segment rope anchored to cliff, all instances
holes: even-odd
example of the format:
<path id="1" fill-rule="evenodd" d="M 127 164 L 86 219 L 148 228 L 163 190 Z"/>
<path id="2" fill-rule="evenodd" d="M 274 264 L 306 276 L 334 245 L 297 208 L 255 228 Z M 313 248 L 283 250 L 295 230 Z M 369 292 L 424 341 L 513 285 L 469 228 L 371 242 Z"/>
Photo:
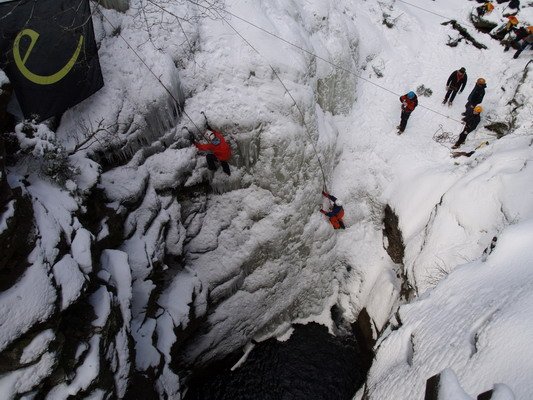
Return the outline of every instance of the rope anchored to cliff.
<path id="1" fill-rule="evenodd" d="M 317 149 L 310 131 L 305 119 L 305 115 L 299 106 L 289 90 L 273 66 L 267 61 L 268 65 L 273 72 L 276 77 L 292 100 L 301 117 L 302 121 L 304 125 L 306 134 L 308 137 L 318 162 L 322 177 L 324 190 L 327 192 L 327 187 L 326 178 L 322 162 L 318 153 Z M 245 38 L 215 9 L 216 14 L 250 47 L 262 58 L 265 59 L 259 51 Z"/>
<path id="2" fill-rule="evenodd" d="M 101 10 L 97 4 L 95 4 L 99 14 L 106 20 L 108 24 L 112 27 L 114 32 L 118 32 L 118 36 L 123 40 L 126 45 L 135 55 L 148 70 L 164 89 L 173 100 L 178 108 L 189 120 L 196 129 L 201 136 L 208 140 L 209 139 L 193 120 L 180 105 L 180 103 L 171 91 L 163 82 L 160 78 L 145 61 L 127 40 L 121 35 L 120 31 L 115 26 L 105 15 Z"/>

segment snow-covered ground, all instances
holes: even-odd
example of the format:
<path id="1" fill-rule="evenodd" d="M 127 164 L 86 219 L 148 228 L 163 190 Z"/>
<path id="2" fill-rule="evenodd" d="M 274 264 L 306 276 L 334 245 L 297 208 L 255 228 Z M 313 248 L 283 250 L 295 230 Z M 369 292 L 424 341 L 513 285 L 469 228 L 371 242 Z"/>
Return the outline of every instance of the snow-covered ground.
<path id="1" fill-rule="evenodd" d="M 462 0 L 404 1 L 259 1 L 222 1 L 207 10 L 187 2 L 161 3 L 167 11 L 184 18 L 181 22 L 150 3 L 134 1 L 126 14 L 104 9 L 105 19 L 95 13 L 94 22 L 106 87 L 65 114 L 55 134 L 41 124 L 30 141 L 17 129 L 21 144 L 37 157 L 61 144 L 70 155 L 71 173 L 61 188 L 34 170 L 40 165 L 28 155 L 8 170 L 11 187 L 20 186 L 33 201 L 37 236 L 30 266 L 16 284 L 0 294 L 0 350 L 23 346 L 17 366 L 0 375 L 0 393 L 10 399 L 17 393 L 38 393 L 38 386 L 57 366 L 62 335 L 45 323 L 84 301 L 95 313 L 73 356 L 73 373 L 49 389 L 50 400 L 81 393 L 102 399 L 107 392 L 122 397 L 134 370 L 153 380 L 158 394 L 179 397 L 179 367 L 203 363 L 267 336 L 290 334 L 290 322 L 319 321 L 337 332 L 329 310 L 338 304 L 346 321 L 353 322 L 362 308 L 368 309 L 376 332 L 386 329 L 376 347 L 376 357 L 364 390 L 369 399 L 423 399 L 425 379 L 447 369 L 445 382 L 457 381 L 471 398 L 501 382 L 519 399 L 532 399 L 533 331 L 531 284 L 533 198 L 531 157 L 533 140 L 531 67 L 524 69 L 531 53 L 526 50 L 517 61 L 494 40 L 469 26 L 469 12 L 478 3 Z M 212 126 L 226 134 L 232 147 L 231 176 L 207 171 L 204 157 L 193 148 L 182 127 L 203 129 L 203 110 Z M 462 129 L 460 114 L 477 77 L 485 77 L 488 87 L 480 126 L 460 149 L 473 150 L 482 140 L 490 143 L 470 157 L 450 158 L 451 141 L 436 141 L 435 137 L 457 136 Z M 384 249 L 383 210 L 388 203 L 398 216 L 406 250 L 403 265 L 395 264 Z M 335 232 L 319 212 L 323 183 L 320 158 L 328 189 L 345 203 L 347 230 Z M 421 96 L 403 135 L 395 134 L 401 110 L 398 96 L 422 85 L 433 90 L 432 97 Z M 441 105 L 447 75 L 464 65 L 470 80 L 451 108 Z M 454 17 L 488 50 L 480 50 L 462 40 L 455 48 L 445 44 L 459 34 L 437 14 Z M 177 99 L 185 95 L 185 116 L 178 118 L 170 96 L 121 38 L 126 39 Z M 501 140 L 483 126 L 490 122 L 505 122 L 512 127 Z M 406 276 L 415 298 L 400 307 L 401 276 Z M 525 7 L 518 18 L 533 22 L 533 7 Z M 1 234 L 14 212 L 12 206 L 0 221 Z M 110 390 L 98 377 L 112 374 L 114 385 Z M 100 198 L 86 197 L 97 187 Z M 80 146 L 96 130 L 94 138 Z"/>

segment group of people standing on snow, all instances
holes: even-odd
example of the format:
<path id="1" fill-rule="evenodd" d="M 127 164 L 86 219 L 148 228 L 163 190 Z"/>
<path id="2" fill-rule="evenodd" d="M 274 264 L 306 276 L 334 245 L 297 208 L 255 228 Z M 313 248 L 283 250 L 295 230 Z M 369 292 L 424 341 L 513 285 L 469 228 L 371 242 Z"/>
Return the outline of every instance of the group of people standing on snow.
<path id="1" fill-rule="evenodd" d="M 469 96 L 465 105 L 465 112 L 462 112 L 464 127 L 452 149 L 456 149 L 464 143 L 468 134 L 476 129 L 480 121 L 480 115 L 483 110 L 481 104 L 485 94 L 486 82 L 484 78 L 479 78 Z M 446 93 L 442 103 L 451 106 L 457 94 L 462 92 L 465 88 L 467 83 L 467 76 L 466 69 L 463 67 L 458 70 L 452 72 L 446 83 Z M 403 133 L 410 115 L 418 105 L 418 99 L 416 94 L 412 90 L 399 98 L 402 105 L 400 124 L 397 128 L 399 134 Z"/>
<path id="2" fill-rule="evenodd" d="M 512 58 L 518 58 L 523 51 L 528 47 L 533 48 L 533 26 L 519 26 L 519 21 L 516 15 L 520 7 L 520 0 L 511 0 L 507 7 L 517 10 L 513 13 L 509 14 L 504 14 L 507 18 L 506 22 L 495 28 L 491 32 L 491 36 L 505 44 L 505 51 L 508 51 L 512 47 L 516 48 L 517 50 Z M 489 1 L 476 8 L 477 14 L 480 17 L 490 14 L 495 8 L 492 2 Z"/>

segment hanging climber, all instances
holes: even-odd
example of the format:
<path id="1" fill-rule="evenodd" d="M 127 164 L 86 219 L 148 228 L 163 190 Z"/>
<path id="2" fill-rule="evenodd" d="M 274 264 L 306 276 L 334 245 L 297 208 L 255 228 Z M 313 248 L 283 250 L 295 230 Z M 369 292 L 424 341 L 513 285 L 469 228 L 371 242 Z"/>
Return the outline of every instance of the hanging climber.
<path id="1" fill-rule="evenodd" d="M 524 38 L 520 47 L 514 55 L 513 58 L 516 59 L 520 56 L 521 52 L 527 48 L 529 45 L 530 49 L 533 49 L 533 26 L 529 26 L 528 29 L 529 34 Z"/>
<path id="2" fill-rule="evenodd" d="M 487 2 L 482 5 L 476 8 L 478 16 L 482 17 L 483 16 L 490 13 L 494 10 L 494 6 L 491 2 Z"/>
<path id="3" fill-rule="evenodd" d="M 320 212 L 328 217 L 330 222 L 334 229 L 346 229 L 342 219 L 344 216 L 344 210 L 342 206 L 342 202 L 334 196 L 333 196 L 326 192 L 322 190 L 322 195 L 330 200 L 332 203 L 330 211 L 326 211 L 320 208 Z"/>
<path id="4" fill-rule="evenodd" d="M 227 162 L 231 157 L 231 148 L 221 133 L 212 129 L 207 123 L 207 130 L 204 136 L 208 138 L 210 142 L 205 144 L 199 143 L 193 140 L 193 144 L 201 151 L 207 152 L 206 159 L 209 170 L 216 171 L 217 169 L 217 160 L 221 165 L 223 170 L 227 175 L 231 175 L 229 164 Z"/>
<path id="5" fill-rule="evenodd" d="M 412 111 L 416 108 L 418 104 L 418 100 L 416 95 L 412 90 L 406 94 L 400 97 L 400 101 L 402 104 L 402 108 L 400 125 L 397 127 L 399 135 L 404 132 L 406 125 Z"/>
<path id="6" fill-rule="evenodd" d="M 457 141 L 452 147 L 452 149 L 456 149 L 460 147 L 465 141 L 468 134 L 476 129 L 480 121 L 480 114 L 483 110 L 481 106 L 477 105 L 473 110 L 473 112 L 469 114 L 463 119 L 465 124 L 463 131 L 461 132 Z"/>
<path id="7" fill-rule="evenodd" d="M 476 82 L 475 86 L 471 93 L 469 94 L 467 103 L 465 105 L 465 112 L 461 115 L 466 116 L 472 114 L 474 107 L 481 103 L 483 99 L 485 94 L 486 82 L 484 78 L 478 78 Z"/>
<path id="8" fill-rule="evenodd" d="M 465 87 L 467 82 L 467 78 L 466 69 L 463 67 L 458 70 L 454 71 L 449 77 L 446 86 L 447 91 L 444 99 L 442 104 L 446 104 L 449 98 L 448 106 L 451 106 L 454 100 L 457 93 L 462 93 Z"/>

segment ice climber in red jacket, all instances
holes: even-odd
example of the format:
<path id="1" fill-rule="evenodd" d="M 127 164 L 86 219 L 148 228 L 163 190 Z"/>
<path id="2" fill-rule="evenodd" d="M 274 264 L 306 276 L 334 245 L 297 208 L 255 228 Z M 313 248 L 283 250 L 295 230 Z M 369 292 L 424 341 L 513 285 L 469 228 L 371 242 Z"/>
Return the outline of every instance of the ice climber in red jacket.
<path id="1" fill-rule="evenodd" d="M 208 168 L 213 171 L 217 171 L 217 160 L 221 165 L 223 170 L 227 175 L 231 175 L 229 164 L 227 162 L 231 157 L 231 148 L 224 138 L 222 134 L 219 132 L 208 128 L 206 135 L 209 138 L 210 142 L 205 144 L 194 142 L 194 145 L 201 151 L 207 152 L 206 157 Z"/>
<path id="2" fill-rule="evenodd" d="M 402 107 L 401 120 L 400 124 L 397 128 L 399 134 L 403 133 L 405 129 L 408 120 L 412 111 L 416 108 L 418 104 L 418 100 L 416 95 L 412 90 L 406 94 L 400 97 L 400 102 L 402 103 Z"/>

